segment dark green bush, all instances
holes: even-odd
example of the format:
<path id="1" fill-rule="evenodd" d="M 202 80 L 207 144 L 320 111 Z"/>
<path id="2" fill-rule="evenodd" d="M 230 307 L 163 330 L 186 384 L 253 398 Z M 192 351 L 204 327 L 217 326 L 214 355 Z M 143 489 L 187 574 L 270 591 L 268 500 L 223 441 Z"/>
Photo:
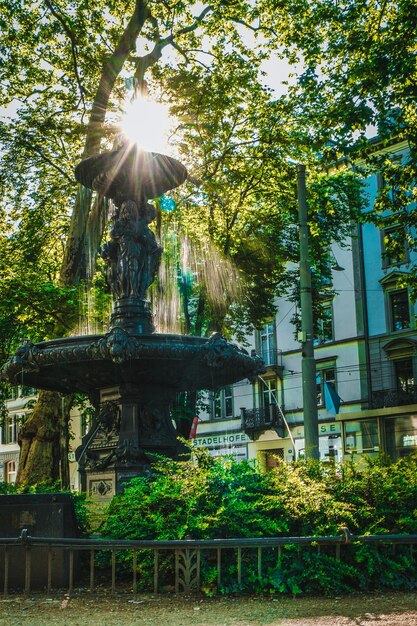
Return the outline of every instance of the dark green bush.
<path id="1" fill-rule="evenodd" d="M 331 467 L 312 461 L 301 461 L 290 464 L 281 463 L 269 473 L 263 473 L 254 463 L 212 458 L 207 452 L 198 450 L 192 460 L 181 462 L 163 459 L 156 463 L 153 473 L 133 480 L 123 493 L 113 499 L 101 530 L 102 536 L 132 539 L 204 539 L 238 537 L 307 536 L 338 535 L 342 526 L 347 526 L 354 534 L 417 533 L 417 456 L 411 456 L 394 463 L 382 458 L 360 465 L 348 463 L 340 467 Z M 257 572 L 255 551 L 243 561 L 243 584 L 238 587 L 235 558 L 230 559 L 222 572 L 223 587 L 217 590 L 217 572 L 215 560 L 208 555 L 202 558 L 202 587 L 206 593 L 252 591 L 275 593 L 313 593 L 332 594 L 383 587 L 394 589 L 414 589 L 417 585 L 415 559 L 409 547 L 399 547 L 394 554 L 391 547 L 358 544 L 342 547 L 342 560 L 336 561 L 334 549 L 303 548 L 299 550 L 289 547 L 283 550 L 279 562 L 266 558 L 261 580 Z M 138 565 L 146 583 L 151 568 L 150 555 Z M 130 569 L 130 557 L 121 557 L 121 561 L 126 558 Z"/>

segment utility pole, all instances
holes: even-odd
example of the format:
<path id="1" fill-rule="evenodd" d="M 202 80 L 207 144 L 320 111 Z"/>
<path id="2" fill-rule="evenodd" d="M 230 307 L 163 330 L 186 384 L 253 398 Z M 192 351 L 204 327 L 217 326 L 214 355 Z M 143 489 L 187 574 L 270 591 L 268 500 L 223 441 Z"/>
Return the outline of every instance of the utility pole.
<path id="1" fill-rule="evenodd" d="M 304 422 L 305 457 L 319 459 L 318 413 L 317 408 L 316 366 L 314 356 L 314 345 L 311 272 L 309 261 L 308 240 L 308 222 L 305 179 L 306 171 L 305 165 L 297 164 L 297 186 L 299 229 L 300 257 L 299 267 L 300 271 L 301 323 L 302 367 L 302 383 Z"/>

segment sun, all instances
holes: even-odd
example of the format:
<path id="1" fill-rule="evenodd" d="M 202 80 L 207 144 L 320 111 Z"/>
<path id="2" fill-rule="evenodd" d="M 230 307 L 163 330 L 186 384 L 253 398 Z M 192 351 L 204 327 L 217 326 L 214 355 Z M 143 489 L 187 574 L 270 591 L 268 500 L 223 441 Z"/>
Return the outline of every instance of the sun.
<path id="1" fill-rule="evenodd" d="M 120 126 L 123 136 L 129 141 L 137 144 L 140 148 L 149 151 L 166 153 L 169 148 L 168 142 L 169 132 L 172 126 L 172 120 L 170 117 L 168 107 L 142 96 L 126 103 L 124 114 Z"/>

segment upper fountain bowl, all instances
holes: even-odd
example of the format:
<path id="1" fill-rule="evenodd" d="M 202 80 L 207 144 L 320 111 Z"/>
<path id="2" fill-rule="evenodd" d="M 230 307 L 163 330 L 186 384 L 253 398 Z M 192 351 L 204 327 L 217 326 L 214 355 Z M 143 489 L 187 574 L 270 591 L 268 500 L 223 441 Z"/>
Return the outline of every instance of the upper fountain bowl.
<path id="1" fill-rule="evenodd" d="M 124 200 L 135 200 L 140 202 L 146 199 L 151 199 L 159 197 L 167 191 L 175 188 L 182 184 L 187 178 L 187 170 L 180 162 L 173 158 L 162 154 L 144 151 L 133 144 L 126 144 L 115 150 L 101 153 L 83 160 L 75 169 L 75 176 L 78 182 L 89 188 L 99 191 L 103 195 L 113 200 L 118 207 Z"/>

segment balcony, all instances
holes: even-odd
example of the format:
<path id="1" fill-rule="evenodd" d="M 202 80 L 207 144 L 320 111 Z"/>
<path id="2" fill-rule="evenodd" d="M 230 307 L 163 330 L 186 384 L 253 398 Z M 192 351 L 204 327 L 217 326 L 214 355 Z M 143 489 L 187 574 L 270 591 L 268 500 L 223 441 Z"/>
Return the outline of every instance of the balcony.
<path id="1" fill-rule="evenodd" d="M 417 385 L 408 386 L 407 390 L 397 389 L 388 389 L 373 391 L 370 404 L 372 409 L 378 409 L 388 407 L 402 406 L 406 405 L 417 404 Z"/>
<path id="2" fill-rule="evenodd" d="M 275 405 L 271 405 L 267 408 L 247 409 L 241 408 L 241 429 L 253 440 L 257 440 L 264 431 L 272 429 L 275 430 L 279 437 L 283 438 L 285 433 L 285 426 L 282 414 L 279 408 Z"/>
<path id="3" fill-rule="evenodd" d="M 272 370 L 278 375 L 282 378 L 283 366 L 283 359 L 282 350 L 278 350 L 274 349 L 274 350 L 263 351 L 259 350 L 253 350 L 251 355 L 256 355 L 260 356 L 263 360 L 267 369 Z"/>

